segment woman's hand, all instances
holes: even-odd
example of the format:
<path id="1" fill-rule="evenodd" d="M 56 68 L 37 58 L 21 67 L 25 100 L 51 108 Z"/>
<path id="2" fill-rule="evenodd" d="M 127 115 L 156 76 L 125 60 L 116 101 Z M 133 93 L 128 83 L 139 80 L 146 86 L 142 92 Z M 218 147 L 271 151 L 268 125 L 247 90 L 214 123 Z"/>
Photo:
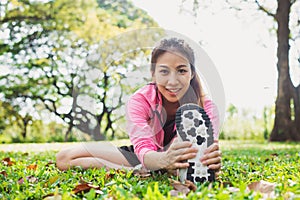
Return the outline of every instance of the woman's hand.
<path id="1" fill-rule="evenodd" d="M 204 166 L 205 165 L 209 167 L 208 168 L 212 169 L 216 172 L 217 176 L 220 171 L 221 167 L 221 163 L 222 157 L 221 159 L 222 154 L 219 148 L 219 144 L 217 140 L 215 140 L 213 144 L 206 149 L 203 156 L 200 160 Z"/>
<path id="2" fill-rule="evenodd" d="M 185 168 L 189 167 L 189 163 L 183 161 L 194 158 L 196 156 L 198 149 L 194 147 L 192 147 L 192 143 L 190 142 L 184 141 L 182 142 L 178 141 L 178 138 L 175 138 L 173 142 L 166 152 L 164 152 L 164 154 L 162 157 L 162 158 L 164 162 L 164 168 L 168 170 L 176 169 Z"/>

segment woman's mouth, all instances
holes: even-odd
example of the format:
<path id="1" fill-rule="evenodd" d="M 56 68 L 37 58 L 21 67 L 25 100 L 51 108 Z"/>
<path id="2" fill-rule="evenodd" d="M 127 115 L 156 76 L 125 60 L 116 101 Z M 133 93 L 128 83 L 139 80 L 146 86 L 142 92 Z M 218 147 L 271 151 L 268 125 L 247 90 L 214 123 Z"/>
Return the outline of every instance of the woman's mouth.
<path id="1" fill-rule="evenodd" d="M 167 89 L 166 87 L 166 89 L 170 95 L 175 96 L 179 93 L 180 89 L 176 88 Z"/>

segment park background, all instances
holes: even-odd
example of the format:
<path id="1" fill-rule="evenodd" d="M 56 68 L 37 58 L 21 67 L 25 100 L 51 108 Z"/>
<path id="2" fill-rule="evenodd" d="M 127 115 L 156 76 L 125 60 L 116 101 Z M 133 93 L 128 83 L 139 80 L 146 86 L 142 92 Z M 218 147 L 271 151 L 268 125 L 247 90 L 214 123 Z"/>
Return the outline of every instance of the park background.
<path id="1" fill-rule="evenodd" d="M 300 32 L 300 2 L 292 0 L 262 1 L 227 0 L 223 1 L 159 0 L 129 0 L 0 0 L 0 143 L 0 188 L 0 199 L 176 199 L 300 199 L 300 148 L 299 144 L 300 126 L 299 44 Z M 58 150 L 69 146 L 88 145 L 96 140 L 107 140 L 116 145 L 128 144 L 129 140 L 124 128 L 124 105 L 130 94 L 149 81 L 149 57 L 154 43 L 167 32 L 181 35 L 201 47 L 213 64 L 214 73 L 223 83 L 219 92 L 225 94 L 224 98 L 215 100 L 225 107 L 221 109 L 223 121 L 220 137 L 220 146 L 222 153 L 222 168 L 221 173 L 215 182 L 195 185 L 179 183 L 178 177 L 167 174 L 135 170 L 82 169 L 77 167 L 64 171 L 59 171 L 55 164 L 55 156 Z"/>
<path id="2" fill-rule="evenodd" d="M 124 115 L 124 105 L 129 95 L 149 80 L 149 49 L 145 48 L 139 53 L 127 46 L 125 41 L 119 42 L 120 37 L 127 41 L 127 45 L 137 39 L 128 32 L 160 27 L 183 35 L 201 46 L 212 61 L 223 84 L 225 98 L 216 100 L 224 102 L 225 106 L 220 108 L 223 123 L 221 127 L 220 139 L 268 140 L 273 127 L 276 114 L 275 103 L 278 91 L 277 50 L 276 19 L 271 14 L 276 12 L 276 2 L 218 1 L 137 1 L 132 2 L 122 1 L 97 1 L 75 2 L 59 0 L 55 1 L 1 1 L 1 12 L 0 97 L 0 139 L 1 143 L 106 140 L 126 138 Z M 299 93 L 299 2 L 295 2 L 291 8 L 289 21 L 290 36 L 290 45 L 288 65 L 288 76 L 293 88 Z M 299 119 L 299 100 L 289 92 L 285 101 L 285 114 L 278 116 L 278 121 L 286 121 L 282 118 L 289 118 L 286 124 L 277 130 L 285 129 L 294 135 L 299 135 L 299 126 L 294 125 Z M 106 54 L 114 55 L 117 59 L 105 64 Z M 139 40 L 151 44 L 149 37 L 139 35 Z M 288 136 L 277 140 L 299 140 L 299 137 Z M 118 51 L 123 51 L 123 55 L 116 55 Z M 298 132 L 288 128 L 294 126 Z M 285 87 L 282 91 L 291 91 Z"/>

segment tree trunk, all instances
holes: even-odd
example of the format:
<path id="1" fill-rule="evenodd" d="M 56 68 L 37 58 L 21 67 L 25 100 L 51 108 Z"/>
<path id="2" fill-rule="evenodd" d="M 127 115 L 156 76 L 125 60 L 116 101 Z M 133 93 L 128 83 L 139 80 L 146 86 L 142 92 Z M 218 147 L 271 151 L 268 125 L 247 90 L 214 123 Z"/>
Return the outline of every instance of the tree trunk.
<path id="1" fill-rule="evenodd" d="M 25 117 L 21 119 L 23 124 L 22 125 L 22 129 L 21 134 L 24 140 L 27 136 L 27 127 L 31 119 L 32 118 L 28 115 L 25 116 Z"/>
<path id="2" fill-rule="evenodd" d="M 21 132 L 22 137 L 24 138 L 22 139 L 26 139 L 27 133 L 27 126 L 25 123 Z"/>
<path id="3" fill-rule="evenodd" d="M 294 122 L 294 126 L 296 130 L 296 135 L 298 139 L 299 142 L 300 138 L 300 83 L 295 89 L 294 87 L 295 92 L 294 93 L 294 118 L 295 116 Z"/>
<path id="4" fill-rule="evenodd" d="M 100 129 L 100 125 L 98 122 L 97 125 L 92 131 L 92 135 L 94 140 L 97 141 L 101 141 L 106 139 L 104 135 L 102 133 L 101 135 Z"/>
<path id="5" fill-rule="evenodd" d="M 299 102 L 295 102 L 296 92 L 296 88 L 294 87 L 290 77 L 289 68 L 289 36 L 290 32 L 289 27 L 289 16 L 291 5 L 290 0 L 278 0 L 278 6 L 275 17 L 276 21 L 278 25 L 277 32 L 277 38 L 278 42 L 277 53 L 278 86 L 277 97 L 275 107 L 275 117 L 274 126 L 270 136 L 270 141 L 296 141 L 300 140 L 300 136 L 299 132 L 296 127 L 296 120 L 292 118 L 291 111 L 293 111 L 296 115 L 295 108 L 295 104 L 299 108 Z M 294 107 L 291 107 L 292 100 L 294 100 Z M 294 115 L 296 116 L 298 121 L 298 116 Z"/>
<path id="6" fill-rule="evenodd" d="M 71 133 L 73 126 L 73 124 L 69 124 L 68 128 L 65 134 L 65 139 L 64 140 L 65 142 L 69 141 Z"/>

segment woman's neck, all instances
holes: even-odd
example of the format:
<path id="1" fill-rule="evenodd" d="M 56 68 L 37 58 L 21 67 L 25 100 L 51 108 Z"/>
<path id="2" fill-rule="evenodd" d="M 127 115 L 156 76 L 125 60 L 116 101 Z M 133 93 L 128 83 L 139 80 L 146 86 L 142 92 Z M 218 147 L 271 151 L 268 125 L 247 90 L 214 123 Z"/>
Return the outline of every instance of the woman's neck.
<path id="1" fill-rule="evenodd" d="M 163 106 L 165 110 L 167 115 L 167 119 L 173 118 L 175 116 L 176 112 L 179 107 L 179 102 L 170 102 L 164 98 L 163 99 Z"/>

